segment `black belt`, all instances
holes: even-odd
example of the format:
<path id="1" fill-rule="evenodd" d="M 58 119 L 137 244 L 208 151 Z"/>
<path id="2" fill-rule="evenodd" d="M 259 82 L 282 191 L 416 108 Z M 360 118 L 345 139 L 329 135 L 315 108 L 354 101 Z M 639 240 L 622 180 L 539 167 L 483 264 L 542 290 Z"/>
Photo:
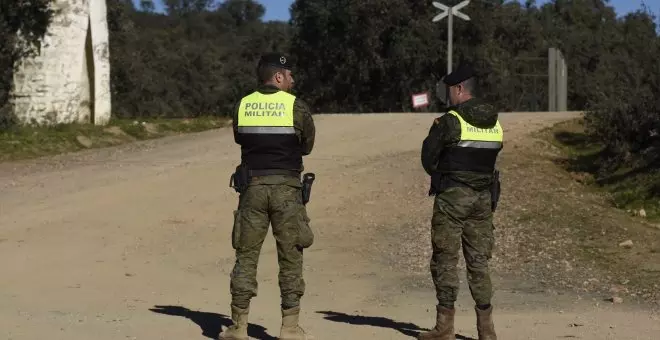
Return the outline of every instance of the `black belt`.
<path id="1" fill-rule="evenodd" d="M 252 177 L 262 176 L 277 175 L 281 175 L 294 177 L 299 178 L 301 173 L 299 171 L 280 169 L 257 169 L 253 170 L 249 170 L 249 176 Z"/>
<path id="2" fill-rule="evenodd" d="M 432 196 L 453 187 L 465 187 L 470 188 L 476 191 L 486 190 L 489 188 L 478 188 L 470 184 L 459 181 L 455 179 L 449 174 L 444 174 L 437 172 L 432 175 L 431 187 L 429 191 L 429 195 Z"/>

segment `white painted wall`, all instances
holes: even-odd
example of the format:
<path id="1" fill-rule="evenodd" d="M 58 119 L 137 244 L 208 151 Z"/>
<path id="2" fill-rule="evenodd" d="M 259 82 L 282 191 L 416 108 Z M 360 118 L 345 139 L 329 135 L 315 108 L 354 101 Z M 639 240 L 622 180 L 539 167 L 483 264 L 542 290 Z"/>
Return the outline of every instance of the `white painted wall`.
<path id="1" fill-rule="evenodd" d="M 104 125 L 108 123 L 111 117 L 110 67 L 109 34 L 107 19 L 107 13 L 106 0 L 91 0 L 90 11 L 90 16 L 92 45 L 94 60 L 94 86 L 95 90 L 94 95 L 94 123 L 98 125 Z"/>
<path id="2" fill-rule="evenodd" d="M 110 86 L 110 74 L 108 34 L 105 0 L 55 0 L 54 7 L 62 12 L 56 16 L 42 41 L 41 52 L 38 56 L 22 60 L 14 75 L 12 101 L 17 118 L 23 123 L 53 124 L 58 123 L 94 123 L 102 126 L 109 121 L 111 113 Z"/>

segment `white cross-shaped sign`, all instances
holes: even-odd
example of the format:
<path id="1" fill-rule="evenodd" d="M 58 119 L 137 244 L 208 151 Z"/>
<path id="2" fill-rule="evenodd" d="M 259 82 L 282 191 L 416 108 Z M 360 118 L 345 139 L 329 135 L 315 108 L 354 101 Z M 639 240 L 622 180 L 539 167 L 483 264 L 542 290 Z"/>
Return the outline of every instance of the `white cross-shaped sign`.
<path id="1" fill-rule="evenodd" d="M 466 0 L 456 5 L 451 7 L 434 1 L 432 4 L 437 8 L 441 9 L 443 12 L 439 14 L 432 19 L 433 23 L 441 20 L 448 16 L 450 11 L 453 15 L 458 17 L 466 21 L 470 21 L 469 16 L 459 11 L 461 9 L 469 4 L 470 0 Z"/>
<path id="2" fill-rule="evenodd" d="M 432 2 L 433 6 L 442 10 L 442 12 L 434 17 L 431 21 L 436 22 L 448 17 L 448 45 L 447 54 L 448 52 L 447 61 L 447 73 L 450 73 L 452 71 L 453 27 L 453 17 L 456 16 L 466 21 L 470 21 L 470 17 L 464 13 L 460 12 L 460 10 L 469 4 L 471 0 L 465 0 L 454 6 L 448 6 L 435 1 Z"/>

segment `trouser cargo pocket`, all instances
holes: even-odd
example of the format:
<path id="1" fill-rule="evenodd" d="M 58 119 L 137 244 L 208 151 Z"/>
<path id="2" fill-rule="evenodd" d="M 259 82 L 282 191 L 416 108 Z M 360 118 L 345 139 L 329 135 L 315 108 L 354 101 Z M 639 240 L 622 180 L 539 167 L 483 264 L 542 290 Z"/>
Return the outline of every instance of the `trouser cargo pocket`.
<path id="1" fill-rule="evenodd" d="M 239 210 L 234 210 L 233 215 L 234 215 L 234 219 L 232 233 L 232 246 L 234 249 L 238 249 L 240 245 L 241 237 L 241 211 Z"/>
<path id="2" fill-rule="evenodd" d="M 298 224 L 299 228 L 299 232 L 298 245 L 303 248 L 309 248 L 313 244 L 314 240 L 314 235 L 312 230 L 309 224 L 310 220 L 304 207 L 299 214 L 299 222 Z"/>

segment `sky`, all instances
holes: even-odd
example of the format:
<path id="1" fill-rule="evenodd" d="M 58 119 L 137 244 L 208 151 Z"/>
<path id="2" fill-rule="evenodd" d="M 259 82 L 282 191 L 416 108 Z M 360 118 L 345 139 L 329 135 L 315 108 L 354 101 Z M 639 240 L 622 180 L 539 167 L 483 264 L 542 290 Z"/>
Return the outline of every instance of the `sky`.
<path id="1" fill-rule="evenodd" d="M 293 1 L 294 0 L 255 0 L 258 2 L 262 3 L 266 9 L 264 20 L 288 20 L 290 16 L 289 13 L 289 8 Z M 623 14 L 641 8 L 643 0 L 610 0 L 610 6 L 614 7 L 618 14 Z M 645 0 L 646 5 L 650 8 L 652 12 L 656 13 L 660 12 L 660 0 Z M 547 1 L 537 0 L 537 4 L 541 4 Z M 428 0 L 430 4 L 433 0 Z M 435 1 L 444 2 L 441 0 L 437 0 Z M 524 3 L 524 0 L 519 1 Z"/>
<path id="2" fill-rule="evenodd" d="M 267 9 L 263 19 L 266 21 L 273 20 L 282 20 L 286 21 L 290 18 L 289 9 L 290 6 L 293 2 L 293 0 L 255 0 L 261 3 Z M 643 2 L 655 13 L 660 13 L 660 0 L 610 0 L 610 6 L 613 6 L 619 15 L 621 15 L 641 8 Z M 154 0 L 157 10 L 162 9 L 161 0 Z M 543 0 L 537 0 L 537 4 L 541 4 L 547 1 Z M 430 4 L 433 0 L 428 0 Z M 435 1 L 444 2 L 441 0 L 437 0 Z M 135 0 L 135 2 L 139 2 L 139 0 Z M 519 2 L 524 2 L 523 0 Z"/>

